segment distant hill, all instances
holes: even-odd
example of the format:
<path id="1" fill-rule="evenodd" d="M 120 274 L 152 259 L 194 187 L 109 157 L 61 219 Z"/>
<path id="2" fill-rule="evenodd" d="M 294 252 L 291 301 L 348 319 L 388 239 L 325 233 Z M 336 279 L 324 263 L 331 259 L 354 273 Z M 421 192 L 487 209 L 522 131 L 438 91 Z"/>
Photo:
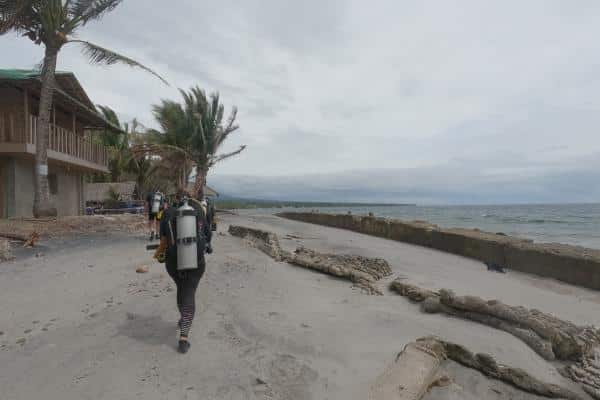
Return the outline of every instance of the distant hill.
<path id="1" fill-rule="evenodd" d="M 219 209 L 247 209 L 270 208 L 309 208 L 346 207 L 401 206 L 408 206 L 416 204 L 374 203 L 339 202 L 296 201 L 280 200 L 270 200 L 260 199 L 242 198 L 224 195 L 219 196 L 221 197 L 215 199 L 215 206 Z"/>

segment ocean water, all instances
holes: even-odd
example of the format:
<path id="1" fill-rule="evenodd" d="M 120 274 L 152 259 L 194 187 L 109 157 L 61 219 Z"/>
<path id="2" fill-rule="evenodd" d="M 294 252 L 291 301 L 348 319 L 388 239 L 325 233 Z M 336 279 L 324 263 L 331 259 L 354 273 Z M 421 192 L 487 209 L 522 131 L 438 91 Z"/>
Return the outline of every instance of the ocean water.
<path id="1" fill-rule="evenodd" d="M 336 213 L 345 213 L 349 211 L 357 215 L 366 215 L 370 212 L 377 216 L 394 218 L 407 221 L 419 220 L 431 222 L 445 228 L 457 227 L 464 228 L 477 228 L 481 230 L 495 233 L 500 232 L 510 235 L 531 239 L 536 242 L 551 243 L 562 243 L 600 249 L 600 204 L 575 204 L 553 205 L 512 205 L 450 206 L 394 206 L 320 208 L 319 212 Z M 270 212 L 282 212 L 279 208 Z M 308 209 L 290 209 L 298 211 Z"/>

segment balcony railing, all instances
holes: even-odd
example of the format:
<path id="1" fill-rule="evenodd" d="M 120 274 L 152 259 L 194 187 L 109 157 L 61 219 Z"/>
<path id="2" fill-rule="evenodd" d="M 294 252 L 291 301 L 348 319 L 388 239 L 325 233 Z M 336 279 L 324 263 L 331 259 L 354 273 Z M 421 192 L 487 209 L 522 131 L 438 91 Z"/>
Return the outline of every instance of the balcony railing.
<path id="1" fill-rule="evenodd" d="M 106 147 L 101 144 L 92 142 L 90 139 L 58 126 L 51 124 L 49 138 L 48 149 L 68 156 L 102 166 L 106 168 L 108 165 L 108 151 Z M 26 128 L 21 124 L 16 123 L 16 115 L 12 114 L 0 113 L 0 143 L 13 143 L 35 145 L 37 140 L 38 117 L 30 114 Z"/>

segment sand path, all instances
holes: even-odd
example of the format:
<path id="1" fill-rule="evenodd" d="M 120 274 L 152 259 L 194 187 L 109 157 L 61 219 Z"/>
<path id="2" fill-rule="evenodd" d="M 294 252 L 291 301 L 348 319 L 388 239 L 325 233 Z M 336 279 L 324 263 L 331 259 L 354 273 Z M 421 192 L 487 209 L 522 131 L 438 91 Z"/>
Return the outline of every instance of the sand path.
<path id="1" fill-rule="evenodd" d="M 192 330 L 192 350 L 183 356 L 175 352 L 177 316 L 173 286 L 162 265 L 152 262 L 143 238 L 121 233 L 115 236 L 97 235 L 51 244 L 41 257 L 23 255 L 14 262 L 0 264 L 0 384 L 2 400 L 25 400 L 126 399 L 365 399 L 369 385 L 408 342 L 431 333 L 468 346 L 471 350 L 492 353 L 501 362 L 520 366 L 543 380 L 568 385 L 555 369 L 513 336 L 486 327 L 437 315 L 425 315 L 403 298 L 388 292 L 383 296 L 367 296 L 352 288 L 350 283 L 275 261 L 227 234 L 215 236 L 215 253 L 207 258 L 208 269 L 198 291 L 199 312 Z M 587 290 L 514 272 L 505 275 L 487 272 L 481 263 L 453 255 L 340 230 L 306 224 L 253 213 L 223 216 L 218 231 L 226 232 L 229 223 L 252 226 L 278 233 L 282 246 L 290 250 L 299 244 L 322 251 L 386 257 L 394 271 L 394 276 L 403 275 L 417 285 L 431 288 L 450 287 L 462 294 L 473 294 L 548 311 L 575 322 L 600 324 L 600 294 Z M 429 395 L 431 399 L 478 398 L 486 399 L 531 398 L 451 364 L 445 367 L 457 377 L 451 389 L 436 389 Z M 135 267 L 145 262 L 152 268 L 149 274 L 135 274 Z"/>

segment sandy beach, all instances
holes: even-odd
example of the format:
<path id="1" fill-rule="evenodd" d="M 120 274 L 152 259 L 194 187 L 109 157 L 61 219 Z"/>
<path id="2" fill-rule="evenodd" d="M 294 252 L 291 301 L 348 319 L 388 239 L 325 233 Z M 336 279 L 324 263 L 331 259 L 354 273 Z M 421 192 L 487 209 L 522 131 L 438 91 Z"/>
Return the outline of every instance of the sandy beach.
<path id="1" fill-rule="evenodd" d="M 213 254 L 207 257 L 207 273 L 201 282 L 197 297 L 199 308 L 192 330 L 190 354 L 180 355 L 175 350 L 177 316 L 174 286 L 161 265 L 153 261 L 144 236 L 120 232 L 116 234 L 101 233 L 40 243 L 36 249 L 18 252 L 16 260 L 0 264 L 0 384 L 3 400 L 23 400 L 42 397 L 47 400 L 108 399 L 365 399 L 370 385 L 408 342 L 431 334 L 495 356 L 497 361 L 522 368 L 539 379 L 579 390 L 525 344 L 509 334 L 463 320 L 421 313 L 417 306 L 384 288 L 393 279 L 402 275 L 415 284 L 429 288 L 450 288 L 461 294 L 471 294 L 546 311 L 579 324 L 600 324 L 600 296 L 597 292 L 538 277 L 510 271 L 506 274 L 488 272 L 482 263 L 446 253 L 336 229 L 281 219 L 275 216 L 247 213 L 221 216 Z M 250 226 L 278 233 L 283 248 L 290 251 L 301 245 L 323 252 L 348 253 L 387 259 L 394 275 L 378 283 L 384 290 L 384 296 L 370 296 L 353 287 L 350 282 L 275 261 L 238 238 L 226 234 L 229 224 Z M 444 368 L 454 381 L 449 387 L 435 388 L 424 398 L 431 400 L 470 399 L 520 399 L 537 398 L 447 361 Z M 151 272 L 136 275 L 135 268 L 147 264 Z"/>

